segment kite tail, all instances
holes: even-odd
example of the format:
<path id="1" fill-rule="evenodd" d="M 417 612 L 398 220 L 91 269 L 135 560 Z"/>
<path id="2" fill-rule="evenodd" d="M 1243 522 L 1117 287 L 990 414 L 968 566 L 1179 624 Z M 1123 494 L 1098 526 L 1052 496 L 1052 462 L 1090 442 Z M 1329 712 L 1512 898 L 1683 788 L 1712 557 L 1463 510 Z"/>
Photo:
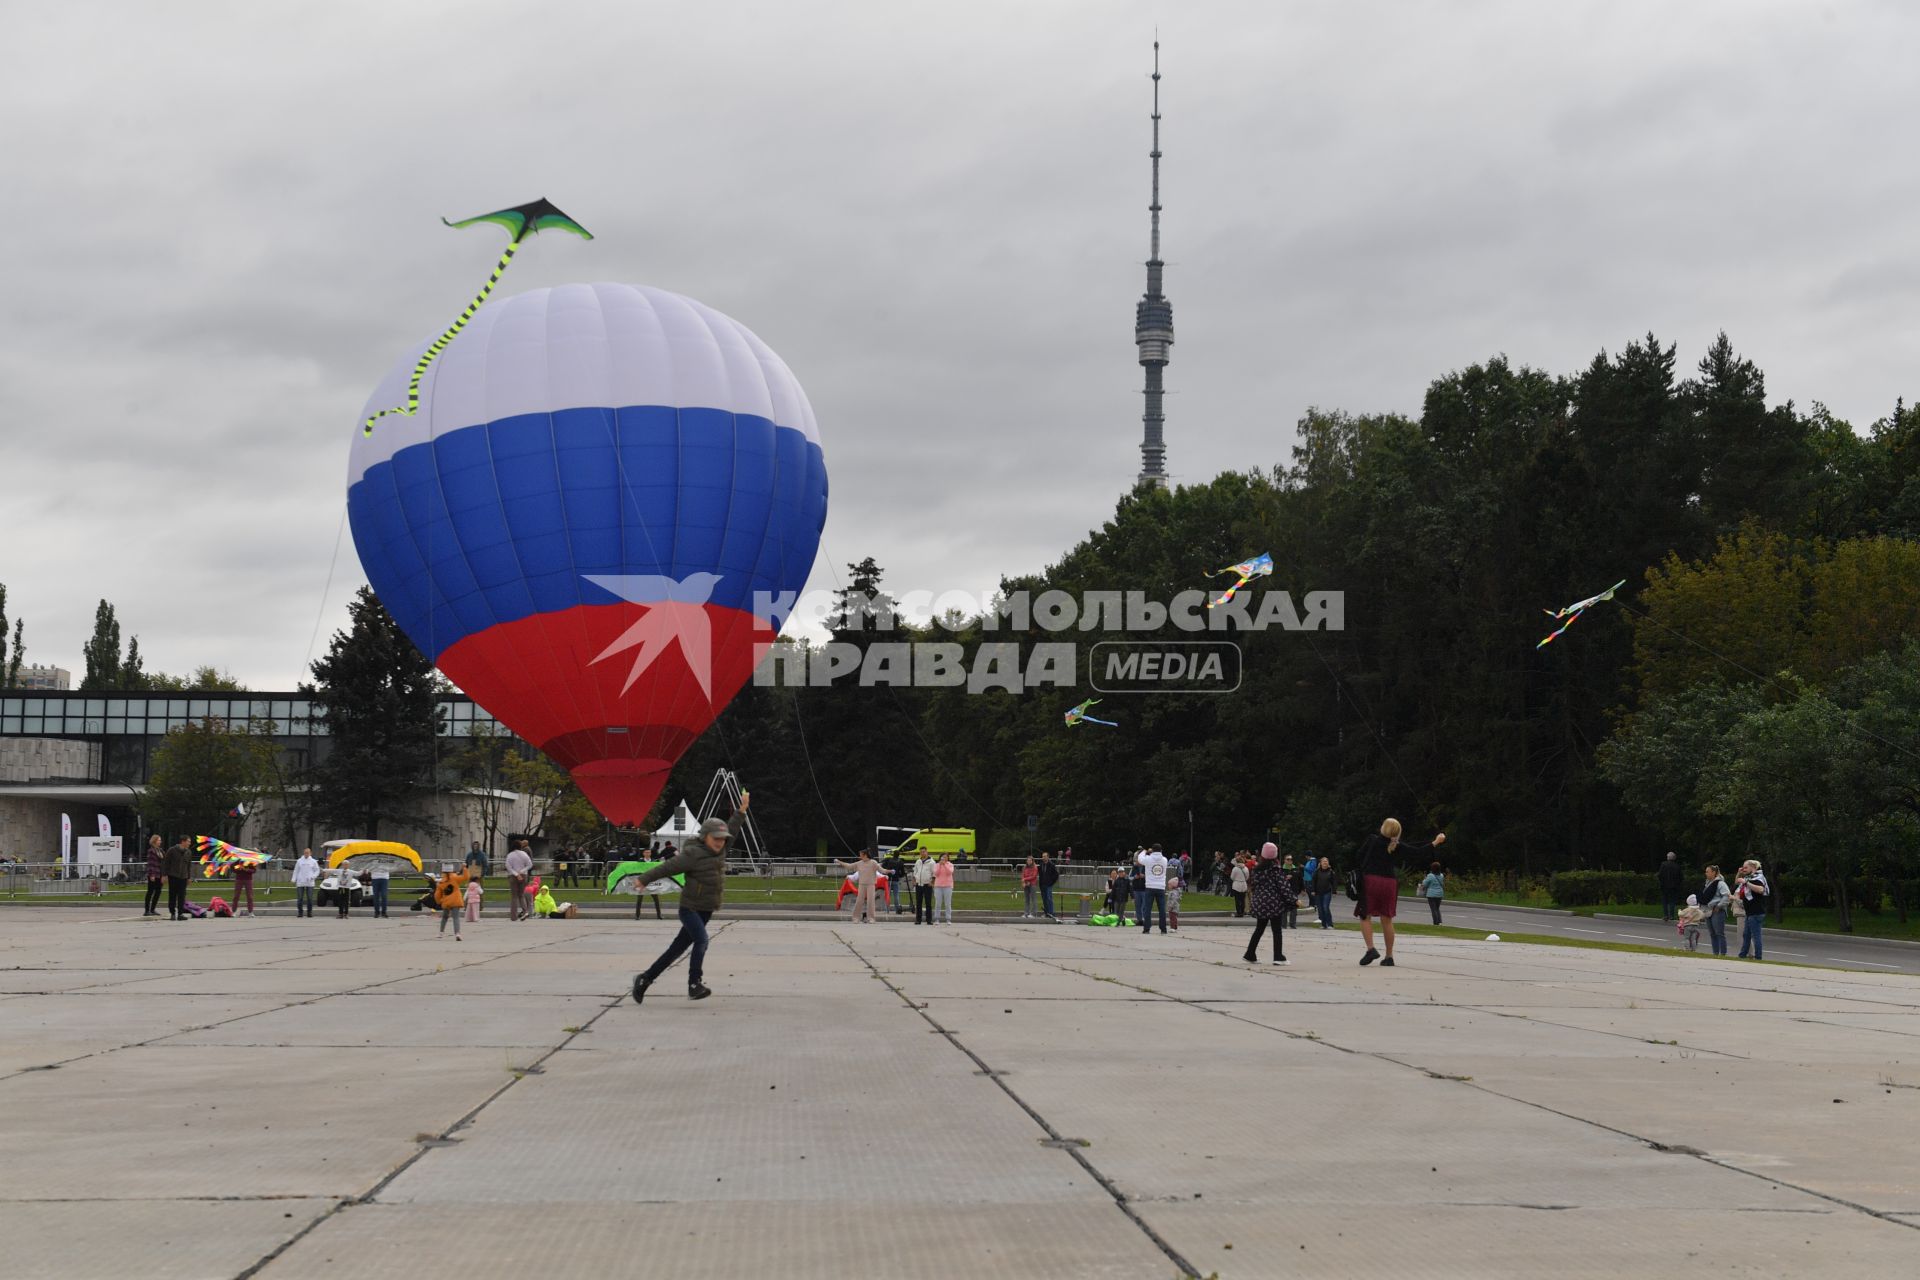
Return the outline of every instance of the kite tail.
<path id="1" fill-rule="evenodd" d="M 1112 722 L 1088 716 L 1082 716 L 1082 722 L 1101 725 L 1109 727 L 1119 727 L 1117 722 Z"/>
<path id="2" fill-rule="evenodd" d="M 389 415 L 414 416 L 418 410 L 420 385 L 427 370 L 459 334 L 486 301 L 516 254 L 518 241 L 509 243 L 487 282 L 458 318 L 432 343 L 413 368 L 409 382 L 406 406 L 380 410 L 368 417 L 363 425 L 363 434 L 370 437 L 376 420 Z"/>
<path id="3" fill-rule="evenodd" d="M 1577 613 L 1570 617 L 1564 625 L 1543 639 L 1536 645 L 1536 649 L 1543 648 L 1563 633 L 1580 619 L 1581 614 Z"/>
<path id="4" fill-rule="evenodd" d="M 1216 600 L 1210 601 L 1206 607 L 1210 609 L 1229 602 L 1233 599 L 1240 588 L 1246 585 L 1252 580 L 1248 577 L 1242 577 L 1230 587 Z"/>

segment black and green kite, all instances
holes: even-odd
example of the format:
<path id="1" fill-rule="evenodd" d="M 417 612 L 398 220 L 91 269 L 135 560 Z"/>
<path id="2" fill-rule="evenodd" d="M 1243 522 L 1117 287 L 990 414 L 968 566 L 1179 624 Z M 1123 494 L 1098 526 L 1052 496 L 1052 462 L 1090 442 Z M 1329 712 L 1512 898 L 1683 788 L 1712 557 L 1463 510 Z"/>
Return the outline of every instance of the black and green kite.
<path id="1" fill-rule="evenodd" d="M 363 435 L 371 436 L 376 421 L 387 415 L 413 416 L 418 412 L 420 384 L 427 370 L 483 305 L 511 262 L 522 240 L 538 231 L 554 229 L 567 231 L 589 240 L 593 238 L 590 232 L 543 197 L 530 203 L 454 222 L 442 219 L 445 225 L 458 229 L 481 223 L 492 223 L 507 229 L 511 240 L 483 288 L 456 320 L 432 343 L 413 368 L 409 382 L 406 405 L 377 411 L 363 423 Z"/>

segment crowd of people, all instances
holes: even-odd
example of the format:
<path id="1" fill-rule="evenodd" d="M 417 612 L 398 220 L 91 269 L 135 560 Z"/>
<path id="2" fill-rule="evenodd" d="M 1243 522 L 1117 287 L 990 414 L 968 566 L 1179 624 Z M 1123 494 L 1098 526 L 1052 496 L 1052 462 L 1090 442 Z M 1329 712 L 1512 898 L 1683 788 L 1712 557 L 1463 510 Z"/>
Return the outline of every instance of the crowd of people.
<path id="1" fill-rule="evenodd" d="M 1308 852 L 1300 863 L 1269 841 L 1257 851 L 1217 852 L 1197 870 L 1191 852 L 1166 853 L 1160 844 L 1145 845 L 1108 870 L 1101 923 L 1137 925 L 1143 933 L 1178 931 L 1183 893 L 1191 889 L 1230 897 L 1234 916 L 1255 921 L 1243 958 L 1257 964 L 1260 942 L 1271 935 L 1272 964 L 1287 965 L 1283 931 L 1298 928 L 1302 906 L 1320 930 L 1334 929 L 1332 899 L 1340 891 L 1353 901 L 1363 946 L 1359 964 L 1393 967 L 1401 865 L 1409 853 L 1430 858 L 1415 895 L 1427 901 L 1433 925 L 1441 925 L 1447 876 L 1435 854 L 1447 839 L 1442 832 L 1426 843 L 1406 840 L 1399 821 L 1390 817 L 1364 841 L 1343 881 L 1331 857 Z M 1703 932 L 1715 957 L 1730 954 L 1729 921 L 1737 921 L 1741 958 L 1764 959 L 1764 927 L 1774 892 L 1758 859 L 1743 862 L 1730 885 L 1716 864 L 1707 866 L 1700 886 L 1681 900 L 1686 877 L 1676 854 L 1669 852 L 1657 871 L 1663 918 L 1673 923 L 1686 949 L 1697 950 Z M 732 822 L 710 819 L 680 851 L 667 844 L 616 856 L 659 860 L 658 877 L 687 877 L 680 903 L 680 932 L 656 965 L 635 979 L 635 1001 L 679 955 L 691 951 L 690 988 L 705 992 L 701 979 L 710 921 L 724 890 L 724 852 L 732 836 Z M 855 922 L 874 923 L 885 901 L 897 915 L 911 897 L 915 925 L 952 925 L 956 869 L 952 854 L 876 857 L 870 848 L 837 865 L 847 869 Z M 439 911 L 439 936 L 479 920 L 490 859 L 476 840 L 460 866 L 433 878 L 412 909 Z M 187 901 L 192 845 L 186 836 L 167 846 L 155 835 L 145 851 L 148 886 L 143 914 L 157 917 L 159 896 L 166 891 L 170 920 L 206 914 Z M 543 887 L 535 899 L 532 856 L 525 839 L 515 839 L 505 861 L 509 921 L 568 914 Z M 1062 869 L 1050 851 L 1027 857 L 1017 869 L 1023 919 L 1058 921 L 1054 896 Z M 312 917 L 322 869 L 309 848 L 292 865 L 296 917 Z M 552 860 L 556 884 L 573 885 L 601 870 L 596 862 L 566 848 Z M 231 904 L 214 899 L 219 914 L 254 915 L 253 869 L 235 872 Z M 388 916 L 390 872 L 383 867 L 369 871 L 369 894 L 376 919 Z M 353 898 L 344 879 L 333 891 L 340 917 L 349 916 Z"/>

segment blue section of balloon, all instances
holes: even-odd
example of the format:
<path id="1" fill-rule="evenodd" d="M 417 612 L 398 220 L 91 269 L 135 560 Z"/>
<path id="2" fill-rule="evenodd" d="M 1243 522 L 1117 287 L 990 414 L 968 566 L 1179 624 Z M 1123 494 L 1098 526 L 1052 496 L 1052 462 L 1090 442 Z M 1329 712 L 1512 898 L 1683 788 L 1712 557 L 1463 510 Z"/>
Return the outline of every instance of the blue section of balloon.
<path id="1" fill-rule="evenodd" d="M 511 417 L 446 432 L 371 465 L 349 491 L 349 512 L 362 565 L 396 620 L 432 660 L 457 641 L 497 624 L 619 597 L 587 581 L 587 576 L 718 574 L 711 604 L 755 613 L 778 628 L 785 614 L 764 604 L 805 586 L 826 512 L 827 482 L 822 448 L 799 431 L 754 415 L 658 405 L 567 409 Z"/>

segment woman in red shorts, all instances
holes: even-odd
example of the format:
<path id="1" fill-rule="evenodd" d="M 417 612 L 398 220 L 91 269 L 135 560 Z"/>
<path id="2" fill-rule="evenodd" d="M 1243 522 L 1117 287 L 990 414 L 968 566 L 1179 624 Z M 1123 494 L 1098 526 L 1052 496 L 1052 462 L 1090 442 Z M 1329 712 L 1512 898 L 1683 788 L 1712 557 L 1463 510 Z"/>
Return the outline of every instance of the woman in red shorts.
<path id="1" fill-rule="evenodd" d="M 1402 827 L 1398 819 L 1388 818 L 1383 823 L 1378 834 L 1368 837 L 1358 853 L 1357 873 L 1359 878 L 1360 898 L 1355 907 L 1366 949 L 1359 963 L 1364 966 L 1380 960 L 1383 966 L 1393 966 L 1394 926 L 1399 885 L 1395 860 L 1401 848 L 1417 851 L 1430 851 L 1445 843 L 1445 833 L 1438 834 L 1430 844 L 1403 842 L 1401 836 Z M 1373 917 L 1382 918 L 1385 950 L 1385 956 L 1375 949 L 1372 922 Z"/>

